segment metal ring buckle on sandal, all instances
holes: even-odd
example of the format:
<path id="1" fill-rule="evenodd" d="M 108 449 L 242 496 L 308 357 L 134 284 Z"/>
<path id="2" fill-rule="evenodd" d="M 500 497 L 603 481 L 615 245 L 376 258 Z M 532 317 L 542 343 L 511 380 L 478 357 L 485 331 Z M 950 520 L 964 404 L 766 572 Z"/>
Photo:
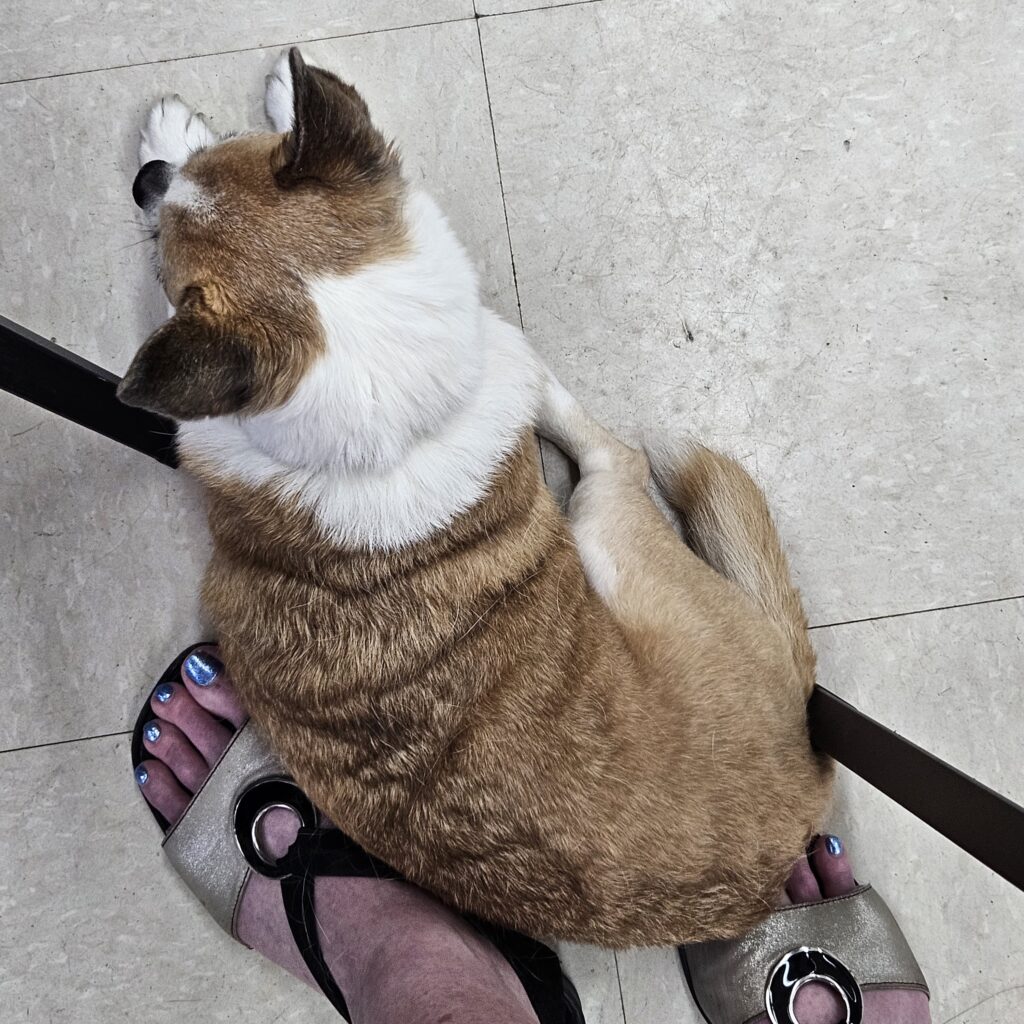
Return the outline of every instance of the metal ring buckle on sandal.
<path id="1" fill-rule="evenodd" d="M 301 828 L 312 829 L 317 825 L 317 817 L 314 805 L 291 778 L 284 776 L 275 776 L 259 780 L 244 790 L 236 801 L 233 819 L 235 839 L 244 858 L 251 868 L 263 876 L 274 879 L 280 879 L 288 876 L 289 870 L 281 866 L 262 849 L 258 833 L 259 826 L 263 819 L 271 810 L 279 808 L 292 811 L 299 820 Z"/>
<path id="2" fill-rule="evenodd" d="M 838 993 L 846 1008 L 845 1024 L 861 1024 L 863 1013 L 863 999 L 859 984 L 850 970 L 838 957 L 820 948 L 803 946 L 790 951 L 781 958 L 769 976 L 765 991 L 765 1005 L 771 1024 L 799 1024 L 795 1015 L 794 1005 L 797 992 L 806 983 L 817 982 L 830 986 Z"/>

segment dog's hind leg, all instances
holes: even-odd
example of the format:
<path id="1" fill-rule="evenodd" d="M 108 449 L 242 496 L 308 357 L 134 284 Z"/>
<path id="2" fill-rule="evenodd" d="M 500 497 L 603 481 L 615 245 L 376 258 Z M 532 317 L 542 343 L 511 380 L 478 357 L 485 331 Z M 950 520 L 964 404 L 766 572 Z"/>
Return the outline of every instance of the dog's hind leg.
<path id="1" fill-rule="evenodd" d="M 553 377 L 549 377 L 537 429 L 578 461 L 581 477 L 568 509 L 571 528 L 589 582 L 623 625 L 651 629 L 682 641 L 688 635 L 750 636 L 753 656 L 788 662 L 787 682 L 805 701 L 814 682 L 814 657 L 807 634 L 807 623 L 763 495 L 749 475 L 733 460 L 692 443 L 653 452 L 657 481 L 684 521 L 690 546 L 681 542 L 650 496 L 650 464 L 646 455 L 625 445 L 594 421 Z"/>
<path id="2" fill-rule="evenodd" d="M 650 467 L 645 453 L 627 446 L 594 420 L 549 372 L 536 428 L 577 462 L 581 477 L 569 506 L 569 522 L 589 582 L 614 612 L 626 614 L 626 605 L 643 617 L 642 607 L 653 606 L 652 597 L 657 591 L 659 580 L 668 580 L 677 589 L 695 568 L 700 572 L 707 568 L 681 542 L 649 495 Z"/>

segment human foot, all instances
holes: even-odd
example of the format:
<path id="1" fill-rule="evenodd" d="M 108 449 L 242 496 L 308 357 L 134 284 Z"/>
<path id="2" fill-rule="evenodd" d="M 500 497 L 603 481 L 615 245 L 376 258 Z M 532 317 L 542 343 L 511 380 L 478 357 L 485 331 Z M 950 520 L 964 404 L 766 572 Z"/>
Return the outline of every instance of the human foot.
<path id="1" fill-rule="evenodd" d="M 827 835 L 816 838 L 807 856 L 798 861 L 787 883 L 782 905 L 815 903 L 825 899 L 845 896 L 854 892 L 858 887 L 844 844 L 839 836 Z M 880 988 L 863 991 L 863 1024 L 929 1024 L 930 1019 L 928 994 L 917 989 Z M 829 1024 L 845 1020 L 845 1008 L 835 990 L 822 984 L 809 983 L 798 991 L 794 1002 L 798 1024 Z M 768 1016 L 763 1014 L 753 1024 L 767 1024 Z"/>
<path id="2" fill-rule="evenodd" d="M 352 1019 L 362 1024 L 399 1020 L 409 1024 L 437 1020 L 445 1012 L 462 1024 L 498 1020 L 536 1024 L 537 1019 L 526 993 L 508 961 L 465 920 L 422 891 L 402 881 L 360 877 L 320 877 L 315 886 L 315 909 L 325 961 L 347 1002 Z M 247 718 L 215 647 L 201 647 L 185 658 L 179 677 L 160 684 L 149 699 L 150 719 L 142 726 L 141 741 L 146 754 L 134 770 L 143 795 L 173 832 L 193 800 Z M 309 984 L 316 986 L 295 944 L 286 915 L 279 882 L 252 872 L 243 886 L 232 920 L 232 934 Z M 260 840 L 273 856 L 281 855 L 294 837 L 298 822 L 289 811 L 272 811 L 264 820 Z"/>
<path id="3" fill-rule="evenodd" d="M 680 951 L 690 988 L 703 1014 L 711 1024 L 825 1024 L 930 1024 L 928 997 L 923 976 L 894 918 L 876 891 L 856 881 L 842 841 L 837 836 L 821 836 L 795 865 L 775 913 L 740 939 L 684 946 Z"/>

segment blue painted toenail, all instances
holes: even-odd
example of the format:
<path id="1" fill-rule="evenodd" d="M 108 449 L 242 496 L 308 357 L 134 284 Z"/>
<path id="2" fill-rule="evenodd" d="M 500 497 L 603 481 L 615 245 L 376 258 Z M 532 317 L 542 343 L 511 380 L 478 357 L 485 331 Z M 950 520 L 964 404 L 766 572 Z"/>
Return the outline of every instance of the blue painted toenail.
<path id="1" fill-rule="evenodd" d="M 825 844 L 827 853 L 834 857 L 840 856 L 843 852 L 843 844 L 839 837 L 832 835 L 826 836 Z"/>
<path id="2" fill-rule="evenodd" d="M 164 683 L 157 687 L 154 693 L 155 699 L 161 703 L 166 703 L 171 700 L 174 694 L 174 689 L 172 685 L 168 683 Z"/>
<path id="3" fill-rule="evenodd" d="M 149 774 L 147 770 L 144 766 L 140 765 L 135 768 L 134 776 L 136 781 L 139 786 L 144 786 L 149 778 Z"/>
<path id="4" fill-rule="evenodd" d="M 222 663 L 213 655 L 208 652 L 197 651 L 190 655 L 184 662 L 185 671 L 191 681 L 197 685 L 203 687 L 211 685 L 217 678 L 223 669 Z"/>
<path id="5" fill-rule="evenodd" d="M 145 739 L 151 743 L 155 743 L 159 738 L 161 734 L 161 730 L 159 725 L 156 721 L 152 721 L 146 725 L 143 730 Z"/>

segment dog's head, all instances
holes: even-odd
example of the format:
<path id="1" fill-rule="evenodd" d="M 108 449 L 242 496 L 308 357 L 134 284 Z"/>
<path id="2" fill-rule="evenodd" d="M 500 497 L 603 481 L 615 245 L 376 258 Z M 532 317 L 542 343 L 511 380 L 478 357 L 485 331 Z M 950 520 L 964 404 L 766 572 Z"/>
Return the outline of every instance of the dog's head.
<path id="1" fill-rule="evenodd" d="M 344 275 L 402 252 L 407 243 L 402 217 L 403 185 L 397 153 L 371 122 L 367 106 L 356 90 L 325 70 L 307 66 L 296 48 L 289 55 L 294 109 L 291 130 L 282 134 L 252 134 L 228 138 L 192 154 L 181 167 L 155 160 L 141 169 L 134 188 L 136 199 L 157 221 L 160 276 L 176 314 L 149 337 L 133 360 L 117 392 L 122 401 L 184 420 L 235 413 L 246 415 L 274 408 L 287 400 L 323 348 L 323 333 L 306 285 L 319 277 Z"/>

